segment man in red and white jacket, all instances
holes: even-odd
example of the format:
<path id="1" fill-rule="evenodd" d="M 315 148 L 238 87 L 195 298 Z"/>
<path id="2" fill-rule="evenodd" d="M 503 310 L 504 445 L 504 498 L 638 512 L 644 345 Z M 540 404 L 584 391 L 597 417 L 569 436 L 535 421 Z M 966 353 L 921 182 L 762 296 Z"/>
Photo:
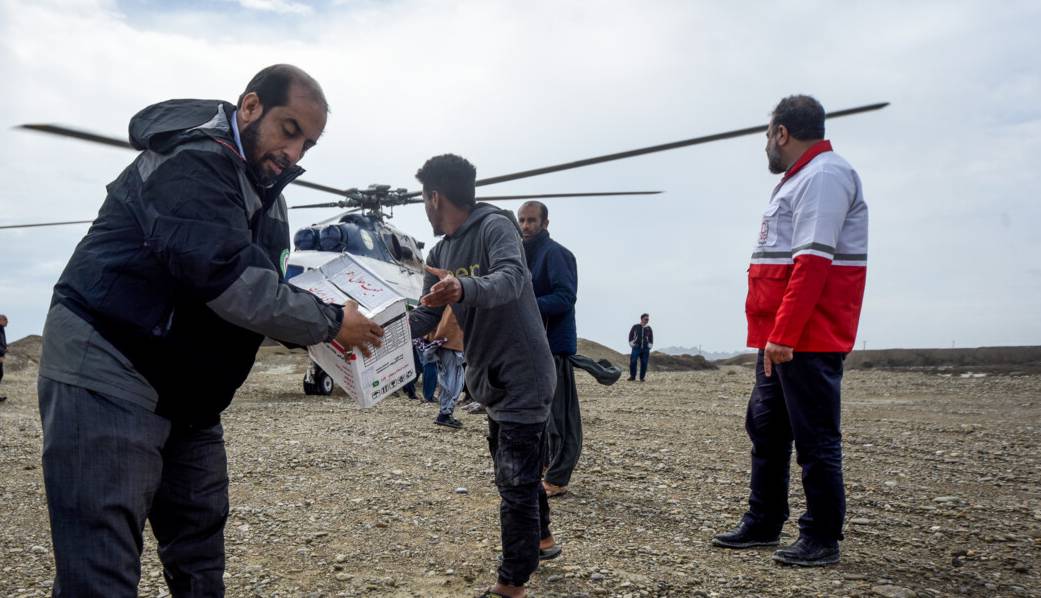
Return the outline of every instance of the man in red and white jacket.
<path id="1" fill-rule="evenodd" d="M 853 348 L 865 289 L 868 228 L 868 211 L 857 172 L 824 140 L 824 108 L 810 96 L 793 96 L 783 99 L 774 110 L 768 130 L 766 150 L 770 171 L 784 176 L 774 190 L 762 219 L 748 274 L 746 309 L 749 347 L 758 348 L 756 379 L 746 414 L 746 429 L 752 442 L 752 466 L 749 508 L 738 527 L 713 538 L 714 545 L 731 548 L 778 545 L 781 529 L 788 516 L 789 461 L 794 440 L 808 509 L 799 520 L 800 536 L 795 544 L 775 552 L 773 558 L 781 563 L 811 566 L 837 563 L 845 511 L 840 424 L 840 389 L 845 355 Z"/>

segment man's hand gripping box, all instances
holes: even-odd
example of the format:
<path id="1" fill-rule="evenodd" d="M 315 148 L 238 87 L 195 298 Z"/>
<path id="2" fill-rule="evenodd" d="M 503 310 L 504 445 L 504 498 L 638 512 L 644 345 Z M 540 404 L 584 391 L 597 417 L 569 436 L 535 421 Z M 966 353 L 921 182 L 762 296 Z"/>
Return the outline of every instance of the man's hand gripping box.
<path id="1" fill-rule="evenodd" d="M 327 303 L 342 305 L 350 298 L 357 303 L 361 313 L 383 327 L 384 333 L 381 346 L 373 350 L 371 356 L 367 358 L 359 351 L 344 347 L 335 342 L 318 344 L 308 347 L 309 356 L 361 407 L 371 407 L 412 380 L 416 374 L 405 299 L 386 282 L 351 256 L 345 254 L 316 269 L 307 271 L 289 280 L 291 284 L 313 293 Z"/>

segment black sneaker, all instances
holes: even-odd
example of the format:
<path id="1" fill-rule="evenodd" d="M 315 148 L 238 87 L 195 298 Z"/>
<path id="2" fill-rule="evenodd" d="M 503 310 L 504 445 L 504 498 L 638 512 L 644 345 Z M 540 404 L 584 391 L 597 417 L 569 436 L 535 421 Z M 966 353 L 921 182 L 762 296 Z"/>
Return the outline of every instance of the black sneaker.
<path id="1" fill-rule="evenodd" d="M 455 418 L 450 415 L 439 414 L 435 420 L 435 424 L 449 427 L 458 429 L 463 427 L 462 422 Z"/>
<path id="2" fill-rule="evenodd" d="M 7 397 L 5 396 L 0 396 L 0 402 L 3 402 L 7 400 Z"/>
<path id="3" fill-rule="evenodd" d="M 809 567 L 828 565 L 838 563 L 840 558 L 838 541 L 824 542 L 817 541 L 801 535 L 795 543 L 785 548 L 776 551 L 772 558 L 779 563 Z"/>
<path id="4" fill-rule="evenodd" d="M 631 377 L 627 378 L 627 381 L 635 381 L 635 378 L 634 377 Z"/>
<path id="5" fill-rule="evenodd" d="M 766 546 L 779 546 L 779 532 L 765 532 L 754 528 L 746 522 L 742 521 L 737 527 L 731 530 L 717 535 L 712 538 L 713 546 L 735 549 L 741 549 Z"/>

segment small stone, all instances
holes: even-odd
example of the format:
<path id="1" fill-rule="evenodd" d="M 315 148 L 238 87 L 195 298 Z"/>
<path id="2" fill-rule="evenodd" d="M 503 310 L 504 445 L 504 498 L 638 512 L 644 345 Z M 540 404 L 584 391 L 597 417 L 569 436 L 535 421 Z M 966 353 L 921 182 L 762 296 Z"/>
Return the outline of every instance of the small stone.
<path id="1" fill-rule="evenodd" d="M 871 520 L 867 518 L 859 517 L 861 518 L 854 518 L 850 519 L 850 524 L 861 525 L 868 525 L 873 524 Z"/>
<path id="2" fill-rule="evenodd" d="M 873 593 L 884 598 L 916 598 L 918 593 L 903 587 L 892 585 L 878 585 L 871 588 Z"/>
<path id="3" fill-rule="evenodd" d="M 956 496 L 940 496 L 933 499 L 933 502 L 942 503 L 951 503 L 959 501 L 959 498 Z"/>
<path id="4" fill-rule="evenodd" d="M 592 581 L 601 581 L 605 579 L 604 575 L 600 573 L 593 573 L 590 577 L 591 582 Z"/>
<path id="5" fill-rule="evenodd" d="M 335 554 L 334 561 L 337 563 L 343 563 L 347 561 L 348 559 L 347 555 L 341 553 L 336 555 Z"/>
<path id="6" fill-rule="evenodd" d="M 39 545 L 35 545 L 30 548 L 30 552 L 37 554 L 44 554 L 48 553 L 48 550 L 44 547 Z"/>
<path id="7" fill-rule="evenodd" d="M 454 491 L 455 493 L 464 495 L 468 493 L 468 489 L 465 487 L 457 487 Z"/>

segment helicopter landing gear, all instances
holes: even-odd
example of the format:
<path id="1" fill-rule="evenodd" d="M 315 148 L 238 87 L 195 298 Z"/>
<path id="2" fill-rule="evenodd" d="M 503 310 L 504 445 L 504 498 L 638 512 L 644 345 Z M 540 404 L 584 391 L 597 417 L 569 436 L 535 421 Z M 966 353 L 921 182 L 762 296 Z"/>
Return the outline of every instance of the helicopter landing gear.
<path id="1" fill-rule="evenodd" d="M 313 361 L 305 374 L 303 382 L 303 388 L 305 395 L 318 395 L 327 396 L 332 394 L 334 387 L 334 382 L 332 378 Z"/>

